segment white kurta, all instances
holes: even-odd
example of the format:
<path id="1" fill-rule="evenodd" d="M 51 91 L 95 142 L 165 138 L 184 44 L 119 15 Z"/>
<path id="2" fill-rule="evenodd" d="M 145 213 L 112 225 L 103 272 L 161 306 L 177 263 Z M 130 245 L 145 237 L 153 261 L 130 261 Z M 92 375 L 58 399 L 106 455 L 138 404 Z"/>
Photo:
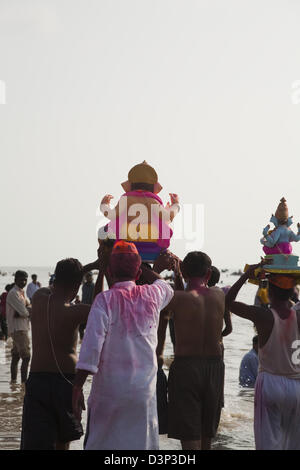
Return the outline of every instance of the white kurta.
<path id="1" fill-rule="evenodd" d="M 94 374 L 92 387 L 88 402 L 88 423 L 85 450 L 154 450 L 159 448 L 159 441 L 156 396 L 156 383 L 157 365 L 156 354 L 159 313 L 170 301 L 174 293 L 171 287 L 165 281 L 159 280 L 151 285 L 138 286 L 132 281 L 117 283 L 108 291 L 102 293 L 97 296 L 90 312 L 80 353 L 77 369 L 88 370 Z"/>

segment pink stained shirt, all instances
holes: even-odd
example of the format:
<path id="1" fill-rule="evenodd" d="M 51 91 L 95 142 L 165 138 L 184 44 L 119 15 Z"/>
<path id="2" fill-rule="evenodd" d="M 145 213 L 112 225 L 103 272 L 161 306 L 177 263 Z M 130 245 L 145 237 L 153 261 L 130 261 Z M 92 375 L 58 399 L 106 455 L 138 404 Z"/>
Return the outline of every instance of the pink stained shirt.
<path id="1" fill-rule="evenodd" d="M 90 312 L 77 368 L 89 371 L 94 374 L 92 387 L 88 402 L 89 423 L 87 433 L 86 450 L 114 449 L 123 450 L 143 450 L 158 449 L 158 428 L 156 398 L 156 385 L 157 363 L 156 355 L 157 339 L 157 332 L 160 311 L 168 305 L 174 294 L 173 290 L 165 281 L 157 280 L 151 285 L 138 286 L 132 281 L 116 283 L 113 288 L 97 296 Z"/>

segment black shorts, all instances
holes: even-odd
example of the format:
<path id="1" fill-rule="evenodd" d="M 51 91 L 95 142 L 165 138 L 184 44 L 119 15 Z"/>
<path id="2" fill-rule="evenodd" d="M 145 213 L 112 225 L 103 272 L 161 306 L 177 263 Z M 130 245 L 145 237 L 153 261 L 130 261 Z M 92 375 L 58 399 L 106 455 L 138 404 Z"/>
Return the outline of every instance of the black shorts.
<path id="1" fill-rule="evenodd" d="M 72 386 L 60 374 L 56 373 L 37 372 L 35 373 L 30 373 L 26 386 L 23 409 L 22 427 L 21 450 L 55 450 L 57 442 L 64 443 L 80 439 L 83 434 L 82 426 L 74 416 L 72 410 Z M 66 378 L 73 382 L 75 375 L 66 374 Z"/>
<path id="2" fill-rule="evenodd" d="M 168 385 L 169 403 L 168 428 L 168 437 L 181 440 L 200 440 L 202 437 L 211 438 L 215 437 L 220 419 L 223 397 L 224 373 L 224 364 L 221 357 L 213 358 L 185 357 L 176 357 L 170 368 Z"/>

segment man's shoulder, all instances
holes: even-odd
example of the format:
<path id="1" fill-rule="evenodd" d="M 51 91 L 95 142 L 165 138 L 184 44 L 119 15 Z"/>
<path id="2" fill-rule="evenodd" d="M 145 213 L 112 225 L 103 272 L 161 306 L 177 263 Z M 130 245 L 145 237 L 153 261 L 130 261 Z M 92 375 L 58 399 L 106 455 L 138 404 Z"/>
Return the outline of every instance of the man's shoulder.
<path id="1" fill-rule="evenodd" d="M 173 289 L 169 283 L 162 279 L 157 279 L 154 283 L 149 286 L 155 287 L 161 289 L 166 292 L 169 293 L 173 293 L 174 295 L 174 291 Z"/>
<path id="2" fill-rule="evenodd" d="M 209 288 L 210 293 L 215 296 L 221 298 L 225 298 L 225 293 L 222 288 L 215 286 Z"/>
<path id="3" fill-rule="evenodd" d="M 67 306 L 64 306 L 65 311 L 70 312 L 87 312 L 91 309 L 91 305 L 82 303 L 77 303 L 79 304 L 71 304 Z"/>
<path id="4" fill-rule="evenodd" d="M 251 360 L 252 362 L 255 358 L 258 362 L 258 355 L 252 350 L 248 351 L 243 357 L 242 362 L 246 362 Z"/>
<path id="5" fill-rule="evenodd" d="M 47 295 L 50 295 L 51 293 L 51 289 L 47 287 L 44 287 L 40 288 L 35 292 L 33 297 L 36 298 Z"/>
<path id="6" fill-rule="evenodd" d="M 10 298 L 15 297 L 18 291 L 16 287 L 15 286 L 11 289 L 10 289 L 7 295 L 6 300 L 8 301 Z"/>
<path id="7" fill-rule="evenodd" d="M 159 279 L 158 277 L 152 284 L 149 284 L 137 285 L 138 288 L 143 289 L 150 289 L 150 290 L 154 288 L 154 289 L 161 288 L 168 290 L 172 287 L 163 279 Z"/>

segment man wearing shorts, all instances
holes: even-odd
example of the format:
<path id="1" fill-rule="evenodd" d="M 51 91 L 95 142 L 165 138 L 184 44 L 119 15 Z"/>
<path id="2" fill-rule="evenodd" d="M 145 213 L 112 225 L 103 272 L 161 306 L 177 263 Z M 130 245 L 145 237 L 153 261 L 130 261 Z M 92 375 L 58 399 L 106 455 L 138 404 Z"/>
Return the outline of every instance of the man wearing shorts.
<path id="1" fill-rule="evenodd" d="M 175 295 L 168 307 L 173 313 L 176 340 L 175 351 L 175 358 L 170 368 L 168 388 L 169 392 L 169 422 L 168 437 L 176 439 L 180 439 L 183 450 L 208 450 L 211 446 L 211 440 L 216 434 L 221 414 L 224 377 L 224 366 L 220 341 L 222 331 L 225 307 L 225 296 L 221 289 L 214 287 L 208 288 L 207 284 L 211 274 L 211 259 L 203 252 L 191 252 L 186 256 L 181 265 L 182 273 L 187 283 L 186 291 L 176 291 Z M 180 275 L 179 264 L 177 275 Z"/>
<path id="2" fill-rule="evenodd" d="M 15 285 L 8 293 L 6 300 L 6 312 L 8 331 L 8 336 L 11 336 L 13 340 L 13 347 L 11 353 L 11 383 L 16 383 L 17 377 L 19 359 L 22 359 L 21 372 L 21 381 L 23 385 L 27 379 L 28 368 L 30 360 L 30 345 L 28 333 L 29 329 L 29 303 L 25 297 L 24 290 L 23 290 L 27 283 L 28 276 L 25 271 L 18 270 L 15 274 Z"/>
<path id="3" fill-rule="evenodd" d="M 31 317 L 33 354 L 29 378 L 26 383 L 23 412 L 21 450 L 68 450 L 70 441 L 80 439 L 83 433 L 82 426 L 75 418 L 72 412 L 72 391 L 77 355 L 76 351 L 79 325 L 87 321 L 90 305 L 79 304 L 74 306 L 70 303 L 75 297 L 82 281 L 83 269 L 79 261 L 71 258 L 59 262 L 56 267 L 53 288 L 41 288 L 34 295 L 32 301 L 32 313 Z"/>

